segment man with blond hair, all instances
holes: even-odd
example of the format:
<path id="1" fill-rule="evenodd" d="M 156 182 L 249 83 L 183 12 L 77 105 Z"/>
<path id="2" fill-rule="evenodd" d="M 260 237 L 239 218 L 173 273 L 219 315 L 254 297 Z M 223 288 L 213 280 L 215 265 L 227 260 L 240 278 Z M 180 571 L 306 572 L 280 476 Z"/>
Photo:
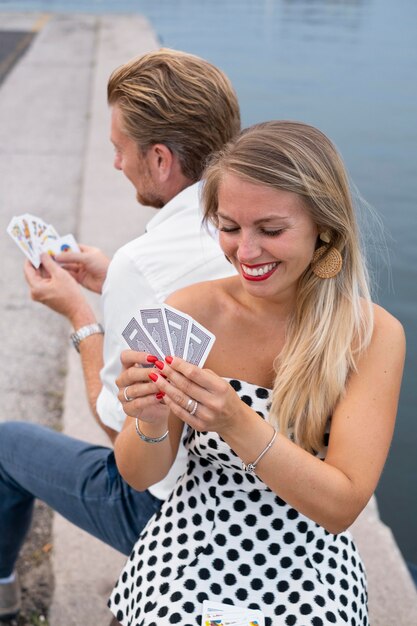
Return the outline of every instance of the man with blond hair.
<path id="1" fill-rule="evenodd" d="M 81 254 L 65 253 L 65 269 L 43 254 L 41 271 L 26 263 L 25 273 L 32 297 L 66 317 L 73 326 L 72 342 L 80 354 L 89 402 L 93 414 L 113 444 L 126 419 L 116 394 L 115 380 L 121 370 L 120 353 L 126 346 L 121 334 L 126 323 L 138 309 L 160 304 L 169 293 L 194 282 L 230 275 L 233 271 L 225 260 L 217 243 L 201 226 L 198 187 L 205 163 L 212 152 L 217 151 L 240 130 L 240 116 L 236 95 L 227 77 L 218 69 L 203 59 L 177 51 L 162 49 L 132 60 L 114 71 L 108 82 L 108 101 L 112 112 L 111 139 L 115 149 L 114 165 L 134 184 L 138 201 L 159 210 L 147 225 L 146 233 L 120 248 L 110 262 L 99 249 L 81 245 Z M 0 423 L 0 619 L 17 615 L 20 605 L 18 583 L 14 573 L 15 563 L 29 527 L 35 498 L 39 498 L 72 522 L 125 554 L 129 553 L 144 526 L 170 492 L 184 465 L 182 451 L 167 478 L 143 493 L 136 492 L 125 483 L 117 470 L 112 447 L 100 447 L 71 438 L 38 425 L 22 422 Z M 103 326 L 99 324 L 80 286 L 102 294 Z"/>

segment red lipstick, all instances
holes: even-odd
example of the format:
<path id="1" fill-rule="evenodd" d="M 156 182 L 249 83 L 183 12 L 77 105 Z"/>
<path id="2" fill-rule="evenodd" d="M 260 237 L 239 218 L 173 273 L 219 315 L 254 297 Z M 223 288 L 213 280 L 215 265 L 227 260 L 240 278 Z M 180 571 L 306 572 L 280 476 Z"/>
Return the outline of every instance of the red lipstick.
<path id="1" fill-rule="evenodd" d="M 273 263 L 263 263 L 251 265 L 245 264 L 240 263 L 242 275 L 246 280 L 251 281 L 257 282 L 266 280 L 273 274 L 277 267 L 279 263 L 275 262 Z M 260 275 L 251 275 L 245 272 L 245 267 L 252 270 L 261 267 L 266 267 L 272 265 L 274 266 L 268 271 Z"/>

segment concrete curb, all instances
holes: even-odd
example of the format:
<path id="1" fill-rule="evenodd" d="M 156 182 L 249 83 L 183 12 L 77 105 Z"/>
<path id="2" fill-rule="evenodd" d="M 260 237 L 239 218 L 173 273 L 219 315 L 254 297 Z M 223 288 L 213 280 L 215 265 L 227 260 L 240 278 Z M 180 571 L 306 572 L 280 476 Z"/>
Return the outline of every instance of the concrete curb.
<path id="1" fill-rule="evenodd" d="M 109 140 L 109 115 L 106 96 L 107 80 L 112 70 L 132 57 L 158 47 L 158 42 L 149 24 L 143 18 L 136 16 L 103 16 L 93 18 L 95 31 L 94 40 L 94 52 L 91 59 L 92 77 L 88 132 L 84 162 L 77 236 L 80 241 L 96 245 L 110 254 L 127 241 L 142 233 L 147 222 L 153 214 L 153 209 L 139 207 L 135 199 L 135 193 L 121 174 L 113 169 L 113 149 Z M 51 626 L 78 626 L 82 624 L 97 626 L 110 622 L 111 615 L 107 608 L 107 599 L 127 558 L 77 528 L 56 514 L 53 527 L 55 590 L 49 620 Z M 92 418 L 85 398 L 84 385 L 78 355 L 71 349 L 68 355 L 68 373 L 64 404 L 64 430 L 67 434 L 99 444 L 108 445 L 107 438 Z M 98 307 L 98 302 L 93 296 L 90 301 Z"/>

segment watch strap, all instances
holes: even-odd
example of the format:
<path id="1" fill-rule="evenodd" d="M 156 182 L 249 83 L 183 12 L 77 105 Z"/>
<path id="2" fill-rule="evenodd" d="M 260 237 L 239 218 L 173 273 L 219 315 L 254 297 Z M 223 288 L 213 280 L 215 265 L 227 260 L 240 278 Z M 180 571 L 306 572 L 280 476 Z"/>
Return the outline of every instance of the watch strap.
<path id="1" fill-rule="evenodd" d="M 70 335 L 71 340 L 77 352 L 80 352 L 79 345 L 81 341 L 90 336 L 94 334 L 104 334 L 104 330 L 103 326 L 99 323 L 93 323 L 84 326 L 80 328 L 76 331 Z"/>

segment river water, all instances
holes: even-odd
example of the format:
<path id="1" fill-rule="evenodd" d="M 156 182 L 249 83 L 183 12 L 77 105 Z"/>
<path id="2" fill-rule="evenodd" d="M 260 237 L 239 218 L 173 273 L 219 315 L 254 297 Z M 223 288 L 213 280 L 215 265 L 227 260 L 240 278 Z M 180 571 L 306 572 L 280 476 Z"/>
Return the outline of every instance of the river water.
<path id="1" fill-rule="evenodd" d="M 417 3 L 413 0 L 248 0 L 50 0 L 16 1 L 0 0 L 0 11 L 40 10 L 54 12 L 122 13 L 137 12 L 147 16 L 164 46 L 181 49 L 203 56 L 226 71 L 238 92 L 245 126 L 268 119 L 296 119 L 318 126 L 333 139 L 341 151 L 353 180 L 366 200 L 377 210 L 384 224 L 388 253 L 378 262 L 376 300 L 400 319 L 406 329 L 408 352 L 396 430 L 389 458 L 377 491 L 381 517 L 392 529 L 406 559 L 417 564 L 417 385 L 415 381 L 417 369 L 417 59 Z M 369 243 L 373 259 L 378 258 L 381 247 L 377 240 Z"/>

